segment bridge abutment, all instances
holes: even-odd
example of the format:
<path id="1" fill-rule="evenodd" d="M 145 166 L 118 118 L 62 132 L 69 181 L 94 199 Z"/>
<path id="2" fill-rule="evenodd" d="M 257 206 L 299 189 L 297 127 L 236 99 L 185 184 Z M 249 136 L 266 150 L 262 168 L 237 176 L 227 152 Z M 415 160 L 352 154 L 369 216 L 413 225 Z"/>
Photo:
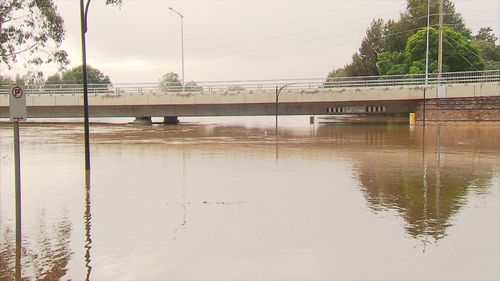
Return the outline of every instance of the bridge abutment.
<path id="1" fill-rule="evenodd" d="M 416 119 L 417 123 L 428 122 L 500 122 L 500 96 L 494 96 L 492 97 L 481 97 L 459 98 L 431 99 L 424 101 L 418 101 L 416 109 Z"/>

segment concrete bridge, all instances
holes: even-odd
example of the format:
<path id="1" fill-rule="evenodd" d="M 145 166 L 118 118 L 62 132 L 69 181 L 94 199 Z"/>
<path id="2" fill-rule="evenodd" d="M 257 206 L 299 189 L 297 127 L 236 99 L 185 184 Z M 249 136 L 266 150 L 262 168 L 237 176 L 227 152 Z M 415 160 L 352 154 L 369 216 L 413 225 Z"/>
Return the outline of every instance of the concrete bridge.
<path id="1" fill-rule="evenodd" d="M 500 121 L 500 71 L 446 73 L 439 81 L 434 76 L 427 80 L 421 75 L 373 77 L 341 78 L 326 82 L 319 79 L 250 81 L 204 82 L 186 88 L 186 92 L 181 92 L 177 85 L 135 84 L 91 85 L 89 92 L 89 113 L 91 117 L 135 117 L 147 123 L 153 117 L 165 117 L 165 122 L 176 122 L 178 116 L 233 116 L 256 115 L 327 115 L 350 114 L 403 114 L 416 112 L 418 121 L 424 119 L 426 115 L 433 116 L 436 122 L 440 118 L 436 110 L 446 111 L 449 117 L 451 111 L 457 120 L 470 121 L 484 120 L 491 121 Z M 46 85 L 42 87 L 29 87 L 27 96 L 28 118 L 66 118 L 83 116 L 83 100 L 81 85 Z M 7 89 L 3 88 L 0 91 L 0 118 L 8 118 L 9 114 Z M 278 96 L 276 89 L 286 85 Z M 446 105 L 440 109 L 439 105 Z"/>

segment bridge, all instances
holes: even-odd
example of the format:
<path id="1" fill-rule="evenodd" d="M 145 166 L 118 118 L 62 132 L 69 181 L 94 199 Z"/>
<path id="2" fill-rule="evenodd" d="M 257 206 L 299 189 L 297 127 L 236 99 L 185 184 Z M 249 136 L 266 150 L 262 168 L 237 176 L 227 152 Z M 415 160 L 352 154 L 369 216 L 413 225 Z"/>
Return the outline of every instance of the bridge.
<path id="1" fill-rule="evenodd" d="M 450 115 L 467 114 L 459 118 L 470 120 L 500 121 L 500 69 L 492 71 L 444 73 L 440 78 L 434 73 L 426 79 L 425 75 L 380 76 L 364 77 L 337 78 L 325 81 L 324 79 L 301 79 L 201 82 L 184 86 L 184 93 L 180 84 L 137 83 L 102 85 L 89 85 L 89 113 L 91 117 L 133 117 L 146 122 L 153 117 L 165 117 L 165 122 L 176 122 L 178 116 L 214 116 L 283 115 L 395 114 L 417 113 L 417 119 L 435 120 L 448 118 L 436 113 L 440 110 Z M 70 118 L 83 116 L 83 104 L 82 85 L 45 85 L 27 87 L 28 118 Z M 0 88 L 0 118 L 9 118 L 8 88 L 4 86 Z M 277 88 L 282 88 L 278 95 Z"/>

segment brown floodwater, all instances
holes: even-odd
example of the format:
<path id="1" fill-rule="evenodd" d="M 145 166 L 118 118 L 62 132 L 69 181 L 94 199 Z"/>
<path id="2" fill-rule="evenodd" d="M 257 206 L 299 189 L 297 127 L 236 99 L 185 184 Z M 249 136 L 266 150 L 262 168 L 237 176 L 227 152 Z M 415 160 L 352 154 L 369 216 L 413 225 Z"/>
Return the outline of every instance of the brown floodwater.
<path id="1" fill-rule="evenodd" d="M 92 170 L 90 189 L 85 187 L 82 124 L 21 124 L 23 224 L 22 253 L 22 276 L 28 280 L 393 280 L 500 280 L 500 125 L 482 125 L 409 126 L 402 124 L 350 124 L 326 123 L 308 124 L 308 118 L 282 118 L 278 137 L 274 130 L 273 118 L 272 117 L 181 119 L 188 122 L 175 126 L 140 126 L 124 124 L 95 124 L 91 126 Z M 12 127 L 4 122 L 0 128 L 0 280 L 13 280 L 15 271 L 15 213 Z"/>

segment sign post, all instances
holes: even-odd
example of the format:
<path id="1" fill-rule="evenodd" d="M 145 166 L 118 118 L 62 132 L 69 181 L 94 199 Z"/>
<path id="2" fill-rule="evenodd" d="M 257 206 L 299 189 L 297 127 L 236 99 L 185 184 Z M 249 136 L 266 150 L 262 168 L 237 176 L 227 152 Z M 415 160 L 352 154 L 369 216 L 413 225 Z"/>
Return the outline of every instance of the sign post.
<path id="1" fill-rule="evenodd" d="M 9 104 L 10 110 L 10 119 L 13 123 L 14 137 L 14 147 L 15 169 L 15 195 L 16 217 L 16 280 L 21 280 L 21 236 L 21 176 L 20 153 L 19 121 L 23 121 L 27 119 L 26 98 L 26 90 L 24 86 L 18 85 L 12 85 L 10 88 Z"/>

